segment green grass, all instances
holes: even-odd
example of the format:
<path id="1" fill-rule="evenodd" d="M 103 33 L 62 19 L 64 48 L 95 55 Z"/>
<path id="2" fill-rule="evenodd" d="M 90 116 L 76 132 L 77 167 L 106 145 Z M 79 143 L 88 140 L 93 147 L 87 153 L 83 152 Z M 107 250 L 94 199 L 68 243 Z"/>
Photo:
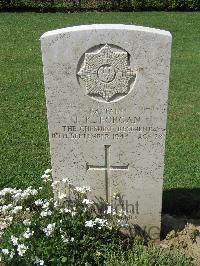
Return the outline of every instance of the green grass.
<path id="1" fill-rule="evenodd" d="M 152 246 L 147 247 L 136 242 L 130 250 L 129 250 L 126 255 L 124 252 L 109 252 L 109 255 L 107 259 L 106 258 L 105 266 L 114 266 L 112 265 L 119 266 L 148 266 L 152 265 L 157 266 L 168 266 L 172 265 L 181 266 L 191 266 L 193 265 L 189 259 L 182 254 L 181 255 L 180 251 L 163 249 Z"/>
<path id="2" fill-rule="evenodd" d="M 0 34 L 1 38 L 0 45 L 0 120 L 0 145 L 1 149 L 0 160 L 0 187 L 7 186 L 26 186 L 31 185 L 38 186 L 40 181 L 39 177 L 50 164 L 47 123 L 42 68 L 39 37 L 46 31 L 73 25 L 97 23 L 120 23 L 141 25 L 169 30 L 173 36 L 172 59 L 168 114 L 168 125 L 166 146 L 165 171 L 165 180 L 164 185 L 165 189 L 176 189 L 183 188 L 187 189 L 200 188 L 200 79 L 200 54 L 199 50 L 200 38 L 200 12 L 191 13 L 169 12 L 147 12 L 139 13 L 89 13 L 73 14 L 47 13 L 43 14 L 35 13 L 0 13 Z M 200 194 L 198 189 L 196 195 Z"/>

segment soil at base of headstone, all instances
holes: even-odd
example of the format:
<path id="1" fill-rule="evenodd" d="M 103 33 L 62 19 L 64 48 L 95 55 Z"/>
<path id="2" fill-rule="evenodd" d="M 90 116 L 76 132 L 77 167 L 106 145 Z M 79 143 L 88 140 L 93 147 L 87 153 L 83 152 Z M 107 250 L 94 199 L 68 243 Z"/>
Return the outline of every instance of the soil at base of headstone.
<path id="1" fill-rule="evenodd" d="M 158 244 L 163 248 L 170 249 L 177 249 L 188 257 L 192 258 L 192 263 L 197 266 L 199 266 L 200 264 L 200 219 L 188 219 L 185 217 L 178 217 L 172 216 L 165 214 L 167 215 L 163 215 L 162 220 L 162 236 L 161 240 Z"/>

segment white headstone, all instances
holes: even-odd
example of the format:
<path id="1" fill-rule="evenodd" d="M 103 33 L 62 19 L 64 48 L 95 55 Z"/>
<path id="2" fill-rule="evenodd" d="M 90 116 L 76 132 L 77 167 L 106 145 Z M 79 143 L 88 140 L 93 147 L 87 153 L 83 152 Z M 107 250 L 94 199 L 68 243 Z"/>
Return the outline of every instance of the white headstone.
<path id="1" fill-rule="evenodd" d="M 61 180 L 67 177 L 74 186 L 91 186 L 93 197 L 101 197 L 111 203 L 113 193 L 120 193 L 126 210 L 131 214 L 131 223 L 137 224 L 151 236 L 159 233 L 161 215 L 165 140 L 166 128 L 167 106 L 171 45 L 171 34 L 166 31 L 131 25 L 89 25 L 70 27 L 45 33 L 41 38 L 48 117 L 49 134 L 53 174 L 54 180 Z"/>

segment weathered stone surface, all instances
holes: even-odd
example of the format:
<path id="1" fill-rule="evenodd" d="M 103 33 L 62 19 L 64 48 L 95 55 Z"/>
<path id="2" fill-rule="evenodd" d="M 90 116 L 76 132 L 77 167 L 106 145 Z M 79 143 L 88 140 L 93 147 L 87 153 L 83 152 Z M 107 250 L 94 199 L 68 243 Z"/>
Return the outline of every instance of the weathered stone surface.
<path id="1" fill-rule="evenodd" d="M 47 106 L 53 176 L 56 181 L 67 177 L 76 187 L 86 185 L 91 187 L 94 196 L 101 197 L 110 202 L 112 201 L 112 194 L 120 192 L 123 198 L 125 207 L 131 215 L 131 222 L 139 225 L 151 235 L 158 233 L 160 229 L 160 216 L 162 200 L 162 191 L 164 160 L 164 151 L 166 127 L 168 89 L 171 43 L 171 36 L 169 32 L 148 28 L 124 25 L 107 25 L 90 25 L 71 27 L 45 33 L 41 38 Z"/>

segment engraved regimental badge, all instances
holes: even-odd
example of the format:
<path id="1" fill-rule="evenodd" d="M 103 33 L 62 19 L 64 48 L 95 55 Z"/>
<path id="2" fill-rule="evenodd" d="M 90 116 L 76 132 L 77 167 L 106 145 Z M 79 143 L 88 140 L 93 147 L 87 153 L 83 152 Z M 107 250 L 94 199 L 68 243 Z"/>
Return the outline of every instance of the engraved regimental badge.
<path id="1" fill-rule="evenodd" d="M 122 98 L 128 94 L 131 90 L 134 80 L 135 82 L 136 75 L 135 71 L 129 66 L 129 55 L 126 51 L 119 47 L 112 45 L 105 45 L 96 47 L 90 52 L 85 53 L 80 64 L 77 75 L 80 83 L 86 90 L 86 94 L 94 99 L 99 101 L 110 102 L 118 100 Z"/>

